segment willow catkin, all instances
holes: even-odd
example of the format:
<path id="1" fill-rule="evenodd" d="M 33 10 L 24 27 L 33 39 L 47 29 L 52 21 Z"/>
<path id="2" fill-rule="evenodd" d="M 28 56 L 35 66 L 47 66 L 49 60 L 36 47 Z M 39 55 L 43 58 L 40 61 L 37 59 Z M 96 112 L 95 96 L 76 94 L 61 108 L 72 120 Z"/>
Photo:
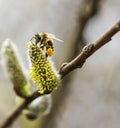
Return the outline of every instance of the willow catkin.
<path id="1" fill-rule="evenodd" d="M 31 79 L 35 82 L 34 83 L 38 85 L 39 93 L 43 94 L 48 92 L 48 93 L 52 91 L 57 88 L 58 84 L 60 79 L 59 80 L 59 75 L 56 71 L 51 61 L 47 58 L 46 57 L 43 52 L 37 45 L 32 42 L 28 42 L 27 44 L 28 48 L 29 46 L 28 53 L 31 63 L 30 71 L 30 75 Z"/>
<path id="2" fill-rule="evenodd" d="M 15 91 L 17 95 L 23 98 L 29 96 L 31 92 L 31 85 L 27 77 L 24 69 L 21 63 L 20 56 L 18 54 L 17 48 L 13 42 L 8 39 L 4 41 L 2 46 L 2 50 L 1 55 L 2 53 L 2 58 L 3 64 L 11 81 L 13 85 Z"/>

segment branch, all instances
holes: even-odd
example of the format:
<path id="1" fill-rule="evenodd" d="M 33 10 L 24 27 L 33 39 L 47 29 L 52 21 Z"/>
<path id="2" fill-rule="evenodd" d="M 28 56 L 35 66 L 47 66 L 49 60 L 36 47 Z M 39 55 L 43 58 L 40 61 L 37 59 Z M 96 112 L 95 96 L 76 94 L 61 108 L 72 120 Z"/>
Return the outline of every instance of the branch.
<path id="1" fill-rule="evenodd" d="M 120 20 L 117 21 L 119 22 L 114 23 L 116 24 L 112 26 L 108 31 L 95 41 L 95 43 L 90 44 L 86 46 L 83 48 L 81 53 L 74 59 L 70 62 L 66 64 L 62 65 L 59 72 L 61 76 L 61 79 L 65 76 L 72 71 L 77 68 L 81 68 L 85 62 L 88 57 L 90 56 L 96 51 L 110 41 L 113 36 L 118 32 L 120 31 Z M 41 96 L 37 91 L 32 94 L 32 95 L 25 99 L 25 101 L 14 110 L 13 111 L 2 123 L 0 126 L 0 128 L 5 128 L 12 124 L 15 119 L 21 114 L 22 110 L 26 108 L 33 100 L 40 96 Z M 46 94 L 48 94 L 47 92 Z"/>
<path id="2" fill-rule="evenodd" d="M 84 47 L 79 55 L 74 59 L 70 62 L 65 64 L 64 63 L 60 70 L 60 74 L 62 75 L 62 78 L 66 75 L 72 71 L 77 68 L 81 68 L 85 62 L 88 57 L 90 56 L 100 48 L 110 41 L 115 34 L 120 31 L 120 20 L 118 20 L 108 31 L 99 38 L 93 43 L 89 44 Z"/>
<path id="3" fill-rule="evenodd" d="M 28 98 L 27 97 L 25 101 L 12 111 L 10 115 L 5 119 L 5 122 L 4 120 L 0 126 L 0 128 L 5 128 L 12 124 L 13 121 L 21 114 L 22 110 L 26 108 L 28 105 L 29 104 L 35 99 L 41 95 L 36 91 L 37 92 L 35 92 L 30 96 Z"/>

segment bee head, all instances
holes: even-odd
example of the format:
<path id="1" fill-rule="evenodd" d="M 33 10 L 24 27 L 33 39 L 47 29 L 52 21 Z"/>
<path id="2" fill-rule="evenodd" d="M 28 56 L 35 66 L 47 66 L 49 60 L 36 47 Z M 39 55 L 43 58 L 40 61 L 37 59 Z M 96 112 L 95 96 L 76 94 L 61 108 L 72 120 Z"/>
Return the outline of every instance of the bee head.
<path id="1" fill-rule="evenodd" d="M 55 37 L 55 35 L 48 33 L 43 32 L 35 34 L 33 38 L 31 39 L 34 39 L 34 43 L 45 52 L 46 56 L 47 58 L 47 56 L 51 56 L 52 55 L 54 50 L 53 43 L 54 40 L 61 42 L 63 42 L 63 41 Z"/>

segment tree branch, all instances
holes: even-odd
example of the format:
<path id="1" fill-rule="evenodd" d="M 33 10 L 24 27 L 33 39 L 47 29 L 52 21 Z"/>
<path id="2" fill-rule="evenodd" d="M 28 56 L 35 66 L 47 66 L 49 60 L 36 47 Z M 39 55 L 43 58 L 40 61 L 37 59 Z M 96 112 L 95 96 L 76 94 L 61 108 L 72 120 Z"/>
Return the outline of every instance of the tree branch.
<path id="1" fill-rule="evenodd" d="M 118 32 L 120 31 L 120 20 L 118 20 L 108 31 L 95 41 L 95 43 L 89 44 L 83 48 L 81 53 L 74 59 L 70 62 L 66 64 L 62 65 L 59 72 L 61 76 L 61 79 L 65 76 L 72 71 L 77 68 L 81 68 L 85 62 L 88 57 L 90 56 L 96 51 L 110 41 L 113 36 Z M 12 124 L 15 119 L 21 114 L 22 110 L 26 108 L 33 100 L 40 96 L 42 96 L 37 92 L 39 91 L 37 91 L 32 94 L 32 95 L 25 99 L 25 101 L 21 104 L 14 110 L 13 111 L 6 119 L 4 119 L 6 120 L 1 123 L 0 128 L 5 128 Z M 47 91 L 46 94 L 48 94 Z"/>
<path id="2" fill-rule="evenodd" d="M 4 120 L 0 126 L 0 128 L 5 128 L 12 124 L 13 121 L 21 114 L 22 110 L 26 108 L 29 104 L 30 102 L 31 104 L 31 100 L 32 101 L 41 95 L 37 92 L 39 91 L 37 91 L 32 94 L 32 95 L 25 99 L 25 101 L 12 111 L 10 115 L 8 115 L 8 117 Z"/>
<path id="3" fill-rule="evenodd" d="M 77 68 L 81 68 L 85 62 L 88 57 L 90 56 L 96 51 L 104 45 L 109 42 L 116 33 L 120 31 L 120 20 L 118 20 L 108 31 L 99 38 L 93 43 L 89 44 L 84 47 L 79 55 L 74 59 L 70 62 L 65 64 L 64 63 L 60 70 L 60 74 L 62 75 L 62 78 L 66 75 L 72 71 Z"/>

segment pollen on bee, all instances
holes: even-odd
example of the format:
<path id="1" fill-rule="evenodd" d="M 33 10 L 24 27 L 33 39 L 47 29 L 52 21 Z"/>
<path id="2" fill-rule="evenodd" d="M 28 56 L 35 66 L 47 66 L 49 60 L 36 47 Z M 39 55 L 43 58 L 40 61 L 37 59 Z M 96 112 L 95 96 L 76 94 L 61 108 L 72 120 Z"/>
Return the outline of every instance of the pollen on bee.
<path id="1" fill-rule="evenodd" d="M 53 53 L 53 49 L 52 48 L 48 48 L 46 52 L 47 54 L 47 55 L 51 56 Z"/>

